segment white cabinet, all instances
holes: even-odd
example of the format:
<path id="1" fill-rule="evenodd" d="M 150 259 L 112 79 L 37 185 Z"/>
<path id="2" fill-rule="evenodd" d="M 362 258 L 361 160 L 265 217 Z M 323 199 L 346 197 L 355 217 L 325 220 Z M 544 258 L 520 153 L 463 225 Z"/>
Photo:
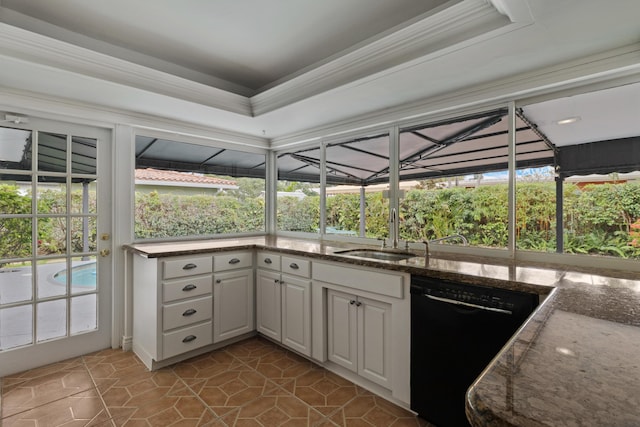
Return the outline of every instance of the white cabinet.
<path id="1" fill-rule="evenodd" d="M 133 301 L 134 305 L 133 338 L 133 350 L 150 370 L 156 363 L 211 344 L 212 340 L 212 257 L 208 255 L 156 258 L 147 258 L 136 255 L 134 261 Z"/>
<path id="2" fill-rule="evenodd" d="M 313 263 L 312 280 L 312 358 L 355 382 L 361 381 L 371 390 L 408 405 L 410 401 L 410 291 L 410 274 L 332 262 L 317 261 Z"/>
<path id="3" fill-rule="evenodd" d="M 304 355 L 311 356 L 311 288 L 310 273 L 311 265 L 310 261 L 302 258 L 284 256 L 268 253 L 258 253 L 256 277 L 256 289 L 257 299 L 256 310 L 258 332 Z"/>
<path id="4" fill-rule="evenodd" d="M 355 295 L 328 289 L 327 294 L 327 340 L 328 359 L 385 388 L 391 388 L 391 304 Z"/>
<path id="5" fill-rule="evenodd" d="M 214 306 L 213 313 L 214 318 L 213 327 L 213 342 L 216 343 L 248 333 L 255 330 L 254 321 L 254 285 L 253 252 L 232 252 L 214 256 L 214 289 L 213 302 Z"/>
<path id="6" fill-rule="evenodd" d="M 280 272 L 269 271 L 261 269 L 257 269 L 256 274 L 256 328 L 258 332 L 280 343 L 282 339 L 281 310 L 282 301 L 280 280 L 281 276 Z"/>

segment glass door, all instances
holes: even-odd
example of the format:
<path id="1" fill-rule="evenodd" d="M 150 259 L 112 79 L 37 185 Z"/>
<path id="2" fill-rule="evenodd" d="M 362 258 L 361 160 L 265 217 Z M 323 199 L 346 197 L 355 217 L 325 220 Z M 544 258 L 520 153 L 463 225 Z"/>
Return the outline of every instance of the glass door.
<path id="1" fill-rule="evenodd" d="M 109 347 L 111 342 L 111 169 L 111 133 L 99 129 L 37 121 L 29 128 L 0 127 L 0 376 L 13 373 Z"/>

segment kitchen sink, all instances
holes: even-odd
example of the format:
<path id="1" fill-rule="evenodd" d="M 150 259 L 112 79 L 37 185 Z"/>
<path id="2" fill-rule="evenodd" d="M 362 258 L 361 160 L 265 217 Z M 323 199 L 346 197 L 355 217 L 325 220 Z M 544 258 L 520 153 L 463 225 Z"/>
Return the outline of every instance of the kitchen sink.
<path id="1" fill-rule="evenodd" d="M 336 254 L 372 259 L 388 261 L 398 261 L 416 257 L 417 255 L 407 252 L 399 252 L 389 251 L 370 249 L 350 249 L 348 250 L 342 250 L 333 252 Z"/>

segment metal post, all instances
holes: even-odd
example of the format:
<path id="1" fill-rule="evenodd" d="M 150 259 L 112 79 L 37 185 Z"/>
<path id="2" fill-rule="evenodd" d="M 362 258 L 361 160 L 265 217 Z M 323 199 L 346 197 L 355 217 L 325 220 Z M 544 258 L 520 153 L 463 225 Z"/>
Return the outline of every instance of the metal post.
<path id="1" fill-rule="evenodd" d="M 324 141 L 320 141 L 320 195 L 319 193 L 320 198 L 319 209 L 320 207 L 319 224 L 319 231 L 322 238 L 326 233 L 326 221 L 327 215 L 326 208 L 327 204 L 326 202 L 327 192 L 326 194 L 327 181 L 326 172 L 327 174 L 326 161 L 326 145 L 327 145 Z"/>
<path id="2" fill-rule="evenodd" d="M 82 214 L 87 215 L 89 212 L 89 184 L 86 180 L 82 184 Z M 87 216 L 83 216 L 83 223 L 82 227 L 83 237 L 83 252 L 89 252 L 89 217 Z M 87 260 L 90 258 L 88 256 L 84 256 L 81 260 Z"/>
<path id="3" fill-rule="evenodd" d="M 366 206 L 365 187 L 361 185 L 360 190 L 360 216 L 359 220 L 360 230 L 359 237 L 365 237 L 366 231 Z"/>
<path id="4" fill-rule="evenodd" d="M 508 172 L 509 179 L 508 180 L 508 251 L 511 258 L 515 258 L 516 244 L 515 228 L 516 222 L 516 140 L 516 117 L 515 102 L 511 101 L 509 104 L 508 125 L 508 163 L 509 167 Z"/>
<path id="5" fill-rule="evenodd" d="M 563 212 L 563 188 L 564 178 L 561 174 L 555 178 L 556 186 L 556 253 L 564 253 L 564 235 Z"/>
<path id="6" fill-rule="evenodd" d="M 390 148 L 389 159 L 389 209 L 390 241 L 397 244 L 399 237 L 399 151 L 399 126 L 394 126 L 390 129 L 389 142 Z"/>

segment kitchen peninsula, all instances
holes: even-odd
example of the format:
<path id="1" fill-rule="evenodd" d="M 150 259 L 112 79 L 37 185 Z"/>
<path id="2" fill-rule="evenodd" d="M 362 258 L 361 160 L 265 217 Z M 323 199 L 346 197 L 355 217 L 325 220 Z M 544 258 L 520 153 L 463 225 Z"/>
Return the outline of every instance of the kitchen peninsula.
<path id="1" fill-rule="evenodd" d="M 494 259 L 457 256 L 431 256 L 427 264 L 421 255 L 401 261 L 379 261 L 340 255 L 333 252 L 356 246 L 352 244 L 268 236 L 232 239 L 180 242 L 135 244 L 127 246 L 128 251 L 146 258 L 153 258 L 249 251 L 276 253 L 285 256 L 303 256 L 315 262 L 340 262 L 347 266 L 372 268 L 534 293 L 540 296 L 540 306 L 509 342 L 470 388 L 467 397 L 467 415 L 473 426 L 507 426 L 640 425 L 640 365 L 637 361 L 640 353 L 640 275 L 613 271 L 590 271 L 554 266 L 522 265 Z"/>

